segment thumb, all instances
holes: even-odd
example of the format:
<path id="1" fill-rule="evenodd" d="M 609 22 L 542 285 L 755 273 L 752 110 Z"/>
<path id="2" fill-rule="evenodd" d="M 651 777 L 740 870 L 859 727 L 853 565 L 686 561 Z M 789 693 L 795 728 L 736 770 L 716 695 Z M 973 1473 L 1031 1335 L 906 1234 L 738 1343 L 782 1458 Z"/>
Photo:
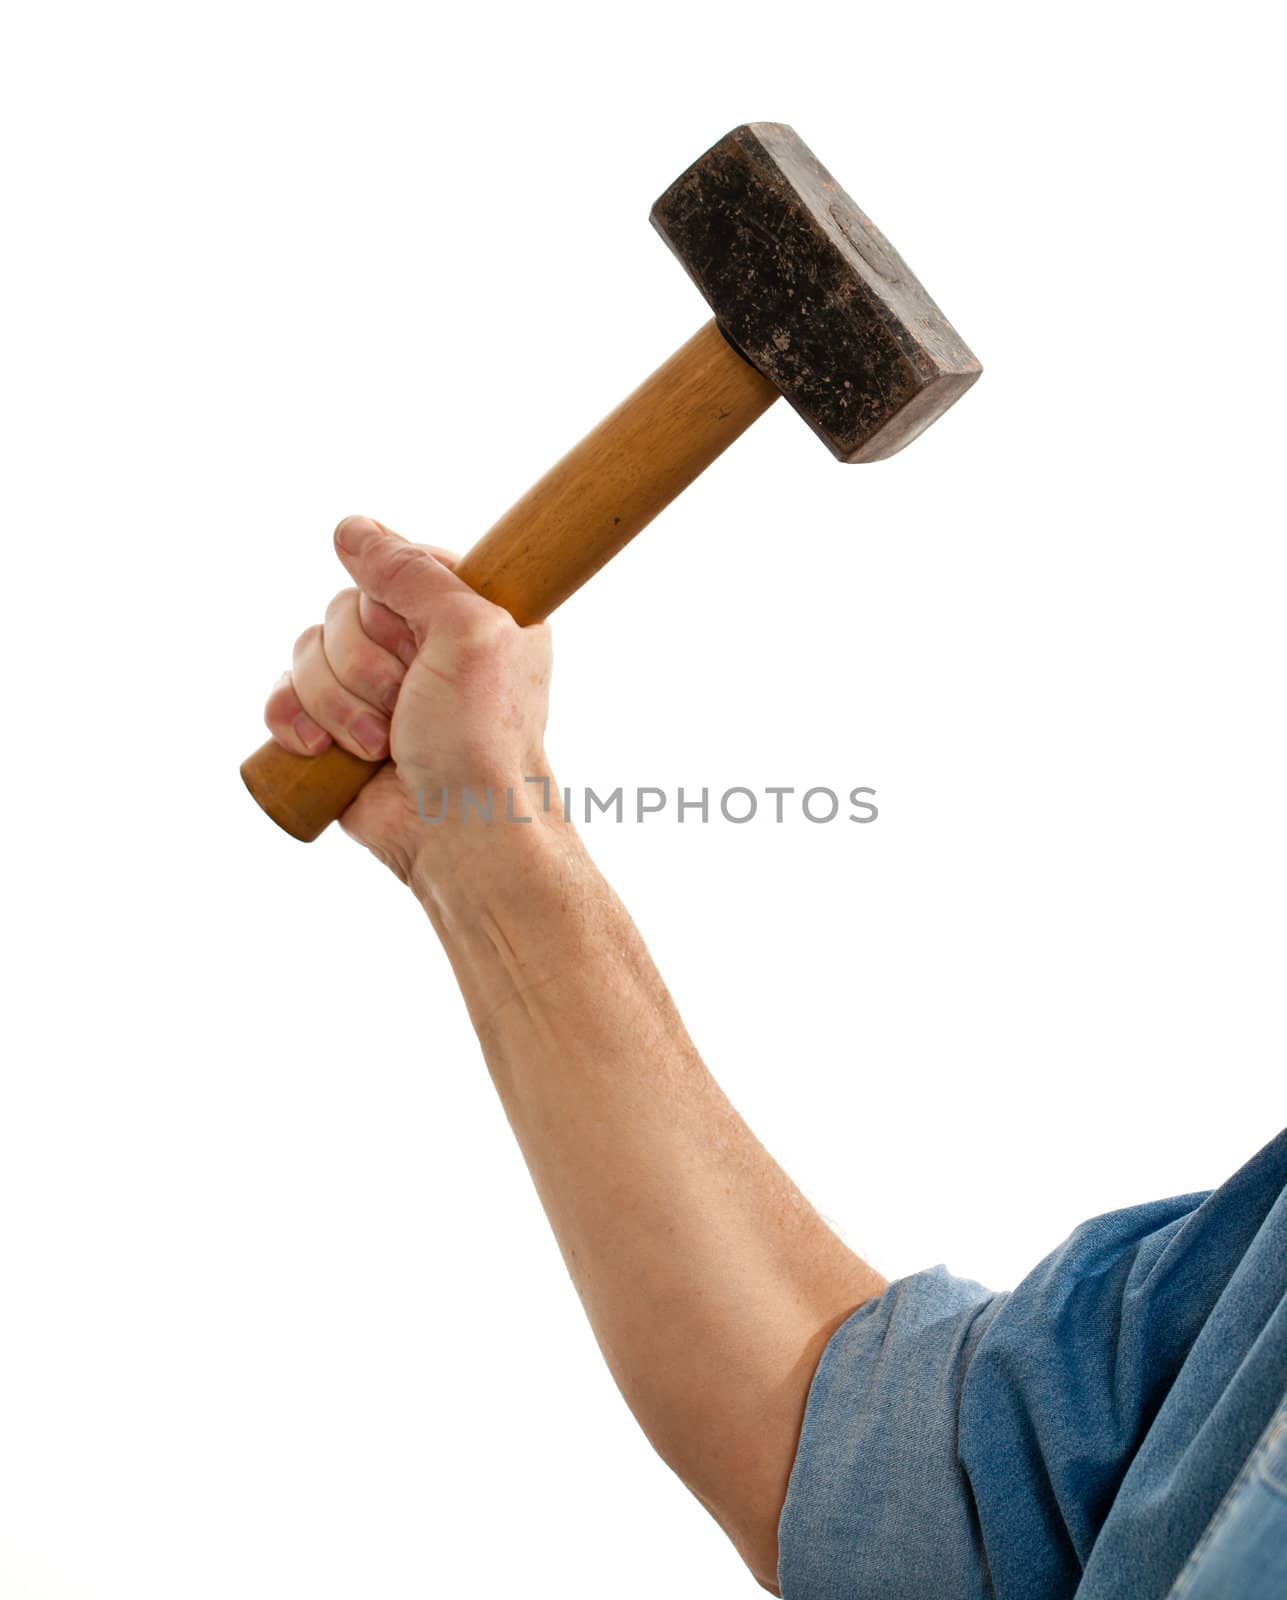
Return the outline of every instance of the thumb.
<path id="1" fill-rule="evenodd" d="M 419 640 L 423 637 L 433 600 L 447 593 L 472 593 L 468 586 L 424 547 L 408 542 L 379 522 L 363 516 L 349 516 L 337 525 L 334 536 L 338 557 L 361 590 L 406 620 Z"/>

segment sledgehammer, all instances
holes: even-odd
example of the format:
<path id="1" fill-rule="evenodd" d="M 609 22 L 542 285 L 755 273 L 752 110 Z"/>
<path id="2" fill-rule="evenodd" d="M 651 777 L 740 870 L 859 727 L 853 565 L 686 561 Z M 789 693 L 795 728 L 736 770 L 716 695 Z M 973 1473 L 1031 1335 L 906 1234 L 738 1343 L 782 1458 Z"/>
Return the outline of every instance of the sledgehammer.
<path id="1" fill-rule="evenodd" d="M 542 620 L 617 553 L 782 394 L 842 462 L 870 462 L 893 455 L 944 413 L 978 377 L 982 367 L 890 244 L 787 125 L 754 122 L 731 131 L 674 181 L 652 208 L 651 221 L 701 290 L 715 316 L 526 493 L 457 564 L 457 575 L 524 625 Z M 244 762 L 240 773 L 258 804 L 287 832 L 307 843 L 340 815 L 378 768 L 333 744 L 316 757 L 297 756 L 270 740 Z"/>

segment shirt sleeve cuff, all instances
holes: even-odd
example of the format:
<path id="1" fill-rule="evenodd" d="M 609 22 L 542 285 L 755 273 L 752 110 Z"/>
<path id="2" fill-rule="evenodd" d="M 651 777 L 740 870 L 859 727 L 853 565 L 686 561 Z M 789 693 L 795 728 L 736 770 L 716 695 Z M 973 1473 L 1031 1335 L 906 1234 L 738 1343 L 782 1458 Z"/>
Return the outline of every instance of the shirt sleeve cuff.
<path id="1" fill-rule="evenodd" d="M 960 1384 L 977 1340 L 1005 1298 L 969 1280 L 955 1278 L 941 1266 L 901 1279 L 853 1313 L 834 1334 L 823 1353 L 810 1388 L 800 1440 L 779 1525 L 779 1586 L 784 1600 L 922 1600 L 985 1600 L 990 1591 L 969 1482 L 956 1453 Z"/>

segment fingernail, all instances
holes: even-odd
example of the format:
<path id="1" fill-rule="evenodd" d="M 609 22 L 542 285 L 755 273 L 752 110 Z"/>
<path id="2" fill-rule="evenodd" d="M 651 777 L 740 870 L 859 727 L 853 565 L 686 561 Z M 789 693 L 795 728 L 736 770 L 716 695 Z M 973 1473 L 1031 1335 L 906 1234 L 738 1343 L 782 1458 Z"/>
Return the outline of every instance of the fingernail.
<path id="1" fill-rule="evenodd" d="M 294 720 L 293 726 L 297 736 L 310 752 L 316 752 L 329 738 L 324 729 L 305 713 L 300 713 Z"/>
<path id="2" fill-rule="evenodd" d="M 396 705 L 400 689 L 400 682 L 393 682 L 385 689 L 381 698 L 385 709 L 392 713 Z"/>
<path id="3" fill-rule="evenodd" d="M 335 532 L 335 538 L 340 547 L 350 554 L 357 554 L 371 534 L 378 531 L 378 526 L 372 519 L 362 516 L 348 516 L 338 525 Z"/>
<path id="4" fill-rule="evenodd" d="M 354 739 L 374 758 L 383 752 L 386 734 L 385 725 L 375 717 L 364 714 L 357 717 L 351 726 L 350 731 Z"/>

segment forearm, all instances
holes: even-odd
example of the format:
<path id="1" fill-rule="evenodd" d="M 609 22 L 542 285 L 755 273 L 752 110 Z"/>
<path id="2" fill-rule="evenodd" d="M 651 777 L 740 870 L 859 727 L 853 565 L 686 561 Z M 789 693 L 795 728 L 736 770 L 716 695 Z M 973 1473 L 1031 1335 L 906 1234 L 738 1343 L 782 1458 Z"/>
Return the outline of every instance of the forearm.
<path id="1" fill-rule="evenodd" d="M 452 962 L 502 1100 L 607 1362 L 631 1408 L 659 1452 L 720 1520 L 762 1582 L 773 1580 L 777 1524 L 811 1374 L 827 1335 L 849 1311 L 883 1287 L 883 1281 L 837 1239 L 744 1124 L 703 1065 L 634 926 L 571 828 L 554 817 L 529 824 L 463 828 L 434 839 L 412 879 Z"/>
<path id="2" fill-rule="evenodd" d="M 353 755 L 393 757 L 345 811 L 341 825 L 417 891 L 449 953 L 505 1107 L 606 1359 L 626 1398 L 657 1449 L 717 1517 L 765 1586 L 776 1582 L 777 1526 L 810 1381 L 824 1342 L 841 1318 L 884 1286 L 829 1230 L 745 1127 L 704 1068 L 632 924 L 557 811 L 523 823 L 464 821 L 464 789 L 504 794 L 507 775 L 542 773 L 551 641 L 545 625 L 523 627 L 452 574 L 446 553 L 411 544 L 369 518 L 348 517 L 335 529 L 336 550 L 357 585 L 333 598 L 323 624 L 300 635 L 292 668 L 269 697 L 265 720 L 283 747 L 303 756 L 334 740 Z M 455 796 L 454 807 L 423 804 L 424 794 Z"/>

